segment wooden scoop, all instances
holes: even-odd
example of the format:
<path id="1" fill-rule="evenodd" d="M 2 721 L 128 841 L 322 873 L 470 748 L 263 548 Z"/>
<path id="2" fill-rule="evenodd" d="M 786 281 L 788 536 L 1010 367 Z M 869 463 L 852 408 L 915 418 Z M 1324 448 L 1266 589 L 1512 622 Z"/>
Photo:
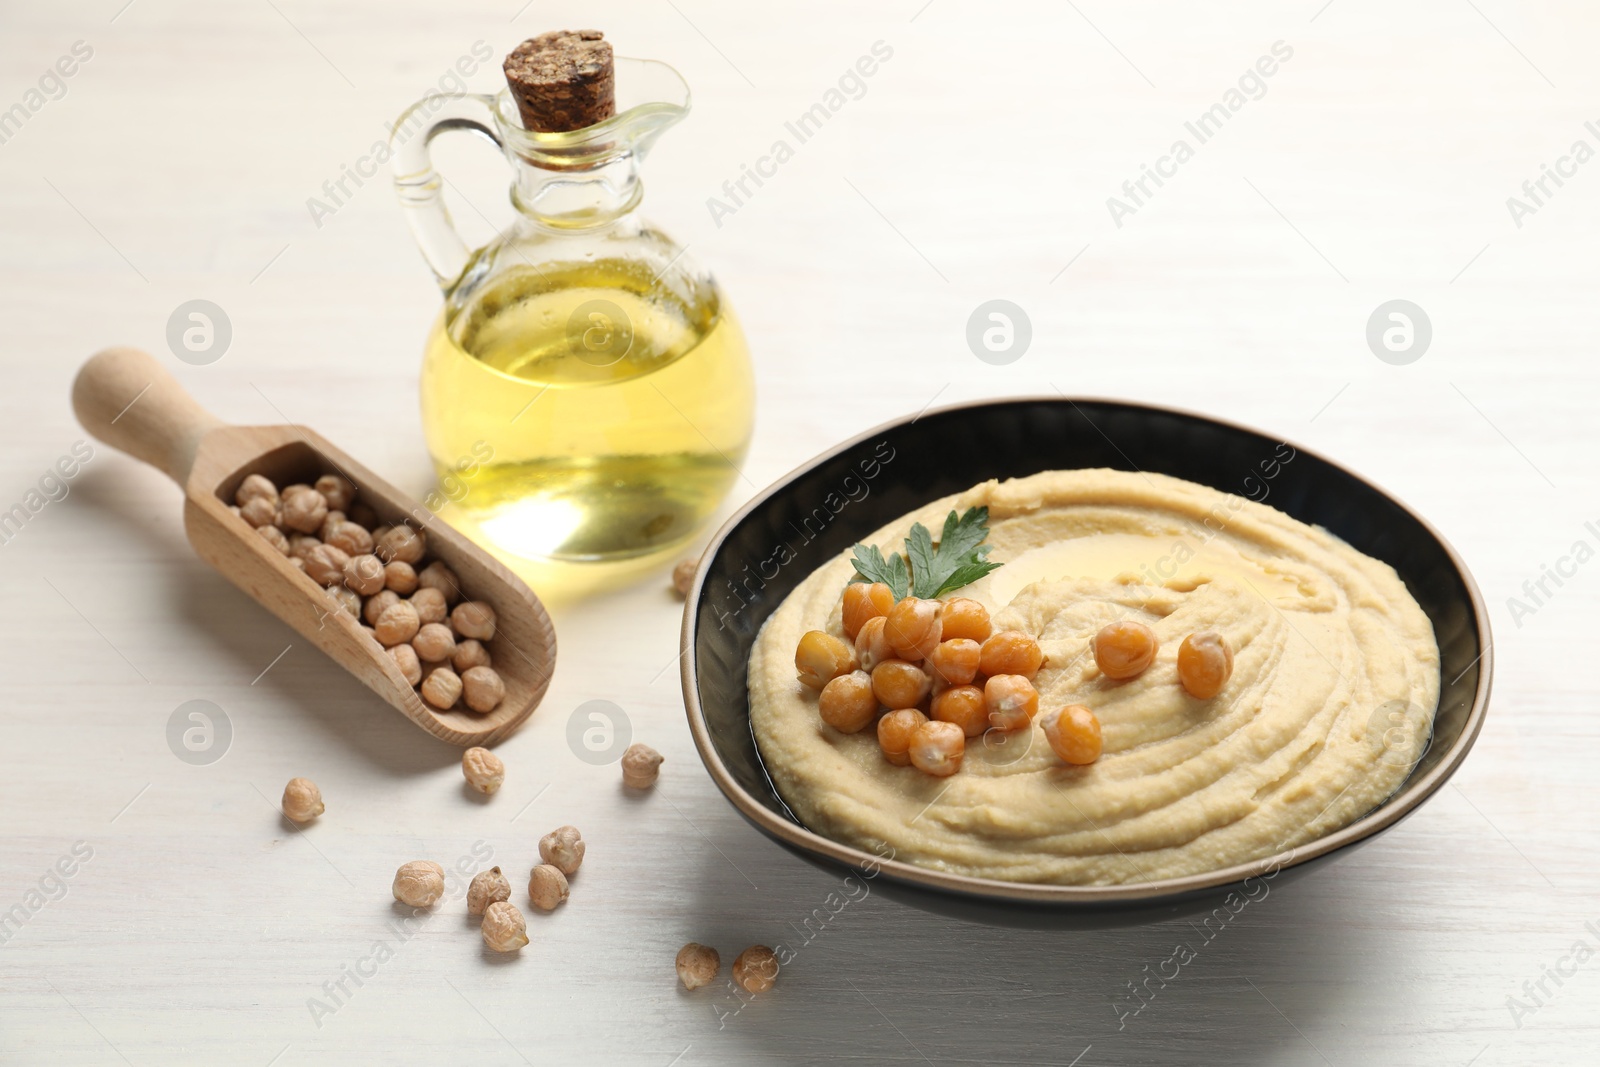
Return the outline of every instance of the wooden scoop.
<path id="1" fill-rule="evenodd" d="M 437 737 L 462 746 L 487 745 L 504 738 L 532 713 L 546 691 L 557 651 L 554 632 L 545 608 L 527 585 L 488 554 L 410 498 L 310 430 L 296 426 L 235 426 L 224 424 L 198 405 L 150 354 L 131 348 L 110 348 L 88 359 L 73 384 L 72 399 L 77 418 L 94 437 L 164 471 L 187 491 L 184 514 L 187 536 L 199 556 L 422 728 Z M 324 590 L 229 509 L 245 476 L 259 473 L 280 486 L 312 482 L 326 472 L 340 474 L 356 485 L 359 497 L 387 524 L 407 523 L 426 532 L 428 553 L 455 571 L 465 596 L 491 604 L 497 616 L 496 634 L 487 647 L 507 690 L 502 704 L 484 715 L 465 710 L 437 711 L 425 704 L 389 655 L 352 615 L 333 606 Z"/>

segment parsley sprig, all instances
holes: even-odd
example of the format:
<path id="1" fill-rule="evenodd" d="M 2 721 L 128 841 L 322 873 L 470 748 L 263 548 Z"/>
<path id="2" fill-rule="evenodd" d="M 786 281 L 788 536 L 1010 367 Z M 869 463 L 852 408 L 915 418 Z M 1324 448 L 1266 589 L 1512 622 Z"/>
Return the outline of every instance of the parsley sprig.
<path id="1" fill-rule="evenodd" d="M 987 507 L 974 507 L 961 514 L 953 510 L 947 515 L 937 546 L 928 528 L 920 523 L 914 524 L 905 542 L 905 551 L 885 557 L 880 548 L 858 543 L 854 547 L 855 582 L 881 582 L 889 586 L 897 601 L 911 595 L 921 599 L 934 599 L 973 582 L 1001 566 L 986 559 L 992 546 L 984 544 L 989 532 Z"/>

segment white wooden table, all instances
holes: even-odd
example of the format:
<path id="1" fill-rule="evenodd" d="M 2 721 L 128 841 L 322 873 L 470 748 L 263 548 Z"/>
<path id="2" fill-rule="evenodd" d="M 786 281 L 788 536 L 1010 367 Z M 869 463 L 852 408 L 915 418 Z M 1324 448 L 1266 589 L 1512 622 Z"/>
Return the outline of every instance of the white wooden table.
<path id="1" fill-rule="evenodd" d="M 623 53 L 672 61 L 695 88 L 696 112 L 651 158 L 646 212 L 719 273 L 756 347 L 761 402 L 758 435 L 736 494 L 742 497 L 847 434 L 931 403 L 1052 390 L 1181 404 L 1255 424 L 1350 464 L 1414 505 L 1451 537 L 1477 573 L 1497 624 L 1498 686 L 1484 735 L 1451 786 L 1388 836 L 1245 913 L 1137 1015 L 1118 1022 L 1119 997 L 1193 933 L 1183 924 L 1071 934 L 985 929 L 927 916 L 874 895 L 841 911 L 756 1002 L 676 988 L 671 957 L 690 938 L 734 954 L 751 942 L 789 942 L 838 881 L 792 858 L 742 823 L 699 768 L 684 722 L 674 662 L 680 609 L 660 573 L 585 597 L 552 597 L 562 653 L 546 704 L 501 750 L 511 770 L 503 793 L 484 805 L 463 794 L 457 755 L 400 718 L 197 561 L 182 538 L 178 492 L 155 472 L 102 448 L 0 548 L 3 767 L 0 789 L 0 1062 L 114 1064 L 527 1063 L 1531 1064 L 1592 1060 L 1600 993 L 1600 928 L 1595 644 L 1600 542 L 1596 366 L 1600 162 L 1574 163 L 1519 225 L 1505 202 L 1582 140 L 1597 149 L 1600 15 L 1576 2 L 1107 3 L 749 5 L 709 0 L 576 4 L 146 0 L 0 4 L 0 109 L 19 103 L 0 149 L 5 387 L 0 393 L 0 511 L 21 503 L 82 437 L 65 400 L 76 365 L 106 343 L 147 346 L 223 418 L 311 424 L 406 488 L 429 484 L 414 399 L 421 344 L 438 299 L 381 172 L 316 223 L 306 205 L 479 40 L 499 54 L 545 28 L 600 25 Z M 388 896 L 393 868 L 410 858 L 503 863 L 517 883 L 542 831 L 576 822 L 591 845 L 568 906 L 530 921 L 533 944 L 511 962 L 485 958 L 458 902 L 401 935 Z M 659 791 L 640 801 L 568 750 L 567 717 L 587 699 L 611 699 L 667 758 Z M 716 219 L 706 205 L 881 40 L 893 54 L 735 213 Z M 468 228 L 506 220 L 503 172 L 487 147 L 440 145 Z M 995 297 L 1016 302 L 1032 320 L 1032 347 L 1009 366 L 980 362 L 964 340 L 972 309 Z M 234 337 L 217 362 L 189 367 L 166 349 L 167 317 L 192 298 L 224 308 Z M 1426 310 L 1433 342 L 1408 366 L 1381 362 L 1364 340 L 1373 309 L 1399 297 Z M 212 701 L 232 725 L 224 758 L 205 766 L 179 760 L 168 744 L 168 720 L 190 700 Z M 1187 129 L 1281 41 L 1292 51 L 1204 144 Z M 293 774 L 320 782 L 329 812 L 303 835 L 281 825 L 273 801 Z M 1117 226 L 1106 203 L 1149 164 L 1169 173 Z M 1527 614 L 1507 604 L 1548 566 L 1568 572 Z M 68 78 L 39 80 L 81 40 L 93 53 Z M 1160 162 L 1183 137 L 1193 158 Z M 467 81 L 495 89 L 495 63 Z"/>

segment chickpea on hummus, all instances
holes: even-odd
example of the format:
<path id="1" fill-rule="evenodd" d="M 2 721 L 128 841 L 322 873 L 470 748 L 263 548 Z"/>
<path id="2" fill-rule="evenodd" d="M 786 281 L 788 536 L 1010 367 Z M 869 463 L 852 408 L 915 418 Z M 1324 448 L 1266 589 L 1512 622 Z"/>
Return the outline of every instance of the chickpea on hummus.
<path id="1" fill-rule="evenodd" d="M 806 578 L 766 621 L 751 654 L 748 676 L 752 727 L 766 768 L 785 803 L 813 831 L 864 849 L 890 845 L 896 858 L 957 874 L 1013 881 L 1092 885 L 1131 883 L 1201 873 L 1276 854 L 1350 824 L 1399 788 L 1426 746 L 1439 695 L 1439 655 L 1430 621 L 1391 567 L 1269 506 L 1165 475 L 1076 469 L 982 484 L 903 517 L 867 540 L 892 556 L 919 524 L 947 535 L 987 512 L 987 540 L 958 575 L 981 575 L 940 601 L 861 584 L 858 563 L 843 554 Z M 1393 709 L 1402 709 L 1408 729 L 1393 730 Z"/>

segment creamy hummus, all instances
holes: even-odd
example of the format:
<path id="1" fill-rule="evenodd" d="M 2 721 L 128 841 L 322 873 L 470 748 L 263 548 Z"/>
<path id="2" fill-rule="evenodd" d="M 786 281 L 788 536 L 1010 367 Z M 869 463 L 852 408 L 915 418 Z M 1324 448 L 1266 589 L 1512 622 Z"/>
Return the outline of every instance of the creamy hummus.
<path id="1" fill-rule="evenodd" d="M 841 637 L 841 592 L 854 572 L 847 553 L 812 573 L 766 621 L 750 657 L 749 686 L 753 733 L 776 790 L 805 825 L 822 835 L 869 850 L 887 844 L 896 858 L 954 873 L 1005 880 L 1086 885 L 1136 882 L 1205 872 L 1281 852 L 1351 823 L 1397 790 L 1426 745 L 1439 694 L 1439 654 L 1430 622 L 1392 568 L 1266 505 L 1164 475 L 1078 469 L 985 484 L 931 504 L 863 540 L 895 552 L 915 521 L 937 532 L 951 508 L 989 507 L 991 559 L 1006 565 L 958 593 L 985 604 L 997 629 L 1020 629 L 1038 637 L 1046 659 L 1036 679 L 1042 713 L 1070 702 L 1088 705 L 1103 723 L 1104 755 L 1092 766 L 1068 767 L 1046 745 L 1037 719 L 1027 731 L 970 738 L 961 771 L 943 779 L 885 761 L 872 728 L 844 735 L 819 721 L 816 694 L 797 682 L 793 656 L 802 633 L 817 628 Z M 1154 665 L 1130 682 L 1111 682 L 1097 670 L 1088 645 L 1100 626 L 1130 617 L 1151 626 L 1162 643 Z M 1233 675 L 1215 699 L 1195 700 L 1176 681 L 1176 653 L 1187 633 L 1221 631 L 1235 651 Z"/>

